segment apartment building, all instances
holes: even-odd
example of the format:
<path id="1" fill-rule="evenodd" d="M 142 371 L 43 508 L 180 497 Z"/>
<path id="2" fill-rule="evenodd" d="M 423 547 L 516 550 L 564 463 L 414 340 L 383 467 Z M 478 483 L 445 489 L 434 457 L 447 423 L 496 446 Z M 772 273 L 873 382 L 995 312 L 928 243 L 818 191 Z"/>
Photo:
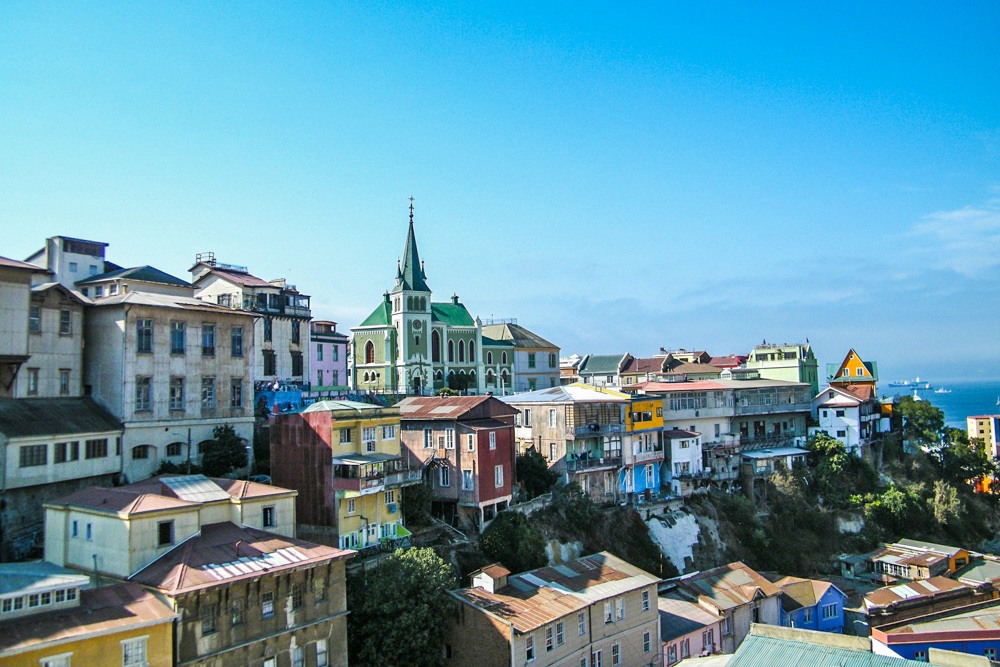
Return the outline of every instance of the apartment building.
<path id="1" fill-rule="evenodd" d="M 337 322 L 324 320 L 315 320 L 310 323 L 310 351 L 309 366 L 312 374 L 310 378 L 312 391 L 340 393 L 348 388 L 349 381 L 348 366 L 348 336 L 337 331 Z"/>
<path id="2" fill-rule="evenodd" d="M 967 417 L 967 432 L 970 439 L 975 438 L 982 439 L 991 457 L 996 457 L 1000 456 L 1000 414 L 994 414 L 992 415 L 980 415 Z"/>
<path id="3" fill-rule="evenodd" d="M 33 277 L 37 274 L 45 274 L 44 270 L 34 265 L 6 258 L 0 256 L 0 397 L 12 397 L 20 394 L 27 394 L 25 373 L 21 381 L 22 389 L 18 389 L 17 382 L 21 368 L 29 359 L 29 307 Z"/>
<path id="4" fill-rule="evenodd" d="M 657 497 L 661 492 L 665 477 L 663 468 L 665 460 L 663 425 L 663 401 L 660 397 L 638 396 L 633 398 L 626 408 L 625 421 L 625 440 L 623 450 L 623 466 L 620 477 L 621 492 L 628 498 L 639 500 L 647 500 Z M 665 478 L 669 479 L 669 471 Z"/>
<path id="5" fill-rule="evenodd" d="M 513 319 L 489 321 L 483 325 L 482 334 L 484 338 L 484 354 L 486 350 L 486 337 L 498 341 L 509 341 L 513 348 L 513 384 L 503 393 L 517 393 L 558 386 L 560 382 L 559 351 L 557 346 L 519 324 Z M 487 390 L 493 389 L 487 384 Z"/>
<path id="6" fill-rule="evenodd" d="M 79 397 L 83 393 L 84 308 L 90 301 L 79 292 L 68 288 L 58 282 L 50 281 L 32 286 L 28 309 L 28 348 L 29 358 L 25 364 L 15 395 L 20 398 L 29 397 Z"/>
<path id="7" fill-rule="evenodd" d="M 807 384 L 811 389 L 810 398 L 819 392 L 818 362 L 808 341 L 804 344 L 768 344 L 764 342 L 752 349 L 745 362 L 745 368 L 756 370 L 760 378 Z"/>
<path id="8" fill-rule="evenodd" d="M 472 587 L 451 591 L 456 607 L 455 619 L 447 629 L 444 665 L 481 665 L 485 667 L 580 665 L 607 667 L 660 664 L 659 617 L 656 601 L 658 578 L 606 552 L 602 552 L 559 565 L 513 574 L 498 563 L 472 573 Z"/>
<path id="9" fill-rule="evenodd" d="M 408 397 L 399 403 L 402 441 L 412 465 L 423 467 L 431 488 L 434 512 L 449 522 L 483 530 L 499 511 L 506 509 L 513 497 L 515 470 L 514 420 L 517 410 L 493 396 Z"/>
<path id="10" fill-rule="evenodd" d="M 342 548 L 366 549 L 385 544 L 392 545 L 410 534 L 405 528 L 400 506 L 402 487 L 421 482 L 421 469 L 403 456 L 400 438 L 400 409 L 344 400 L 322 400 L 311 405 L 301 412 L 276 416 L 271 429 L 271 476 L 274 484 L 299 490 L 296 503 L 298 520 L 304 535 L 326 535 L 339 543 Z"/>

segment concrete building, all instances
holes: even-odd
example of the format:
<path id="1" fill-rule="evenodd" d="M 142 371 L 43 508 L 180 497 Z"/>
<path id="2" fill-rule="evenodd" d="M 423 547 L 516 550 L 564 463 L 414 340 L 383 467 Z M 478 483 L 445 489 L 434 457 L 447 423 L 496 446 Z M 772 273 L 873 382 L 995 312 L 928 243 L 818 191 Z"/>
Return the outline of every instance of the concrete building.
<path id="1" fill-rule="evenodd" d="M 42 504 L 86 486 L 97 485 L 110 486 L 118 477 L 122 468 L 121 447 L 122 426 L 114 417 L 89 397 L 58 398 L 0 398 L 0 560 L 21 558 L 42 547 L 44 516 Z"/>
<path id="2" fill-rule="evenodd" d="M 28 257 L 25 261 L 48 271 L 60 284 L 69 289 L 76 289 L 75 284 L 81 280 L 104 273 L 110 269 L 121 268 L 105 260 L 106 243 L 61 236 L 47 238 L 43 247 Z"/>
<path id="3" fill-rule="evenodd" d="M 514 439 L 514 420 L 517 410 L 492 396 L 470 397 L 454 396 L 450 397 L 407 397 L 398 404 L 402 429 L 402 442 L 411 465 L 424 467 L 426 481 L 432 490 L 432 505 L 435 514 L 450 523 L 474 530 L 484 530 L 497 513 L 507 508 L 513 498 L 516 450 Z"/>
<path id="4" fill-rule="evenodd" d="M 321 400 L 301 412 L 276 416 L 271 432 L 271 479 L 276 485 L 299 490 L 296 502 L 298 521 L 304 535 L 352 549 L 376 549 L 382 544 L 390 548 L 411 534 L 405 528 L 400 506 L 402 487 L 421 482 L 421 469 L 403 456 L 400 439 L 400 409 L 344 400 Z"/>
<path id="5" fill-rule="evenodd" d="M 1000 457 L 1000 414 L 994 414 L 992 415 L 985 415 L 971 416 L 967 417 L 967 432 L 970 439 L 974 438 L 983 439 L 986 449 L 992 458 Z"/>
<path id="6" fill-rule="evenodd" d="M 659 498 L 670 472 L 663 470 L 665 458 L 662 399 L 649 396 L 638 396 L 633 398 L 626 409 L 625 438 L 623 449 L 623 466 L 620 473 L 620 488 L 625 497 L 637 502 Z"/>
<path id="7" fill-rule="evenodd" d="M 510 341 L 513 345 L 513 384 L 506 393 L 515 393 L 533 391 L 539 389 L 558 386 L 560 382 L 559 349 L 556 345 L 518 324 L 516 320 L 497 320 L 485 323 L 482 330 L 483 336 L 500 341 Z"/>
<path id="8" fill-rule="evenodd" d="M 310 350 L 309 367 L 311 371 L 311 391 L 336 395 L 346 392 L 349 388 L 348 357 L 348 336 L 337 331 L 337 322 L 322 320 L 313 320 L 310 325 Z"/>
<path id="9" fill-rule="evenodd" d="M 659 665 L 659 616 L 655 601 L 658 578 L 606 552 L 602 552 L 553 567 L 546 567 L 514 575 L 497 563 L 472 573 L 472 587 L 451 591 L 456 607 L 455 619 L 446 632 L 444 665 L 480 665 L 484 667 L 502 667 L 576 665 L 602 666 Z"/>
<path id="10" fill-rule="evenodd" d="M 849 384 L 851 385 L 832 385 L 819 393 L 812 401 L 813 415 L 818 425 L 810 429 L 810 434 L 822 432 L 843 443 L 848 452 L 860 456 L 864 445 L 871 441 L 880 431 L 882 419 L 880 406 L 869 386 Z"/>
<path id="11" fill-rule="evenodd" d="M 690 657 L 712 655 L 718 652 L 722 633 L 722 618 L 694 602 L 673 598 L 659 597 L 657 602 L 660 620 L 660 636 L 662 644 L 663 667 L 670 667 Z"/>
<path id="12" fill-rule="evenodd" d="M 672 496 L 688 497 L 708 478 L 703 468 L 703 452 L 700 433 L 692 431 L 672 429 L 663 432 L 664 448 L 668 453 L 667 464 L 668 482 Z"/>
<path id="13" fill-rule="evenodd" d="M 617 502 L 620 497 L 619 471 L 622 465 L 623 440 L 625 433 L 625 412 L 632 399 L 627 394 L 580 384 L 574 384 L 503 397 L 503 401 L 521 412 L 515 423 L 515 436 L 519 453 L 532 446 L 541 453 L 550 467 L 568 482 L 575 482 L 597 502 Z"/>
<path id="14" fill-rule="evenodd" d="M 249 444 L 252 438 L 253 420 L 249 355 L 254 345 L 254 314 L 216 305 L 186 295 L 128 291 L 95 300 L 87 314 L 85 339 L 93 342 L 84 348 L 85 391 L 124 424 L 122 470 L 129 481 L 141 480 L 153 474 L 165 459 L 181 466 L 189 461 L 199 464 L 204 449 L 212 444 L 214 427 L 230 424 Z M 190 292 L 190 288 L 164 284 L 164 289 Z"/>
<path id="15" fill-rule="evenodd" d="M 311 382 L 309 362 L 309 322 L 311 318 L 310 297 L 300 292 L 283 278 L 266 281 L 249 273 L 247 267 L 216 262 L 215 253 L 200 253 L 190 271 L 197 299 L 235 311 L 255 314 L 252 335 L 247 335 L 247 353 L 251 362 L 250 373 L 253 383 L 262 385 L 265 381 L 300 385 Z"/>
<path id="16" fill-rule="evenodd" d="M 69 667 L 81 665 L 121 665 L 125 667 L 170 667 L 174 664 L 172 652 L 173 623 L 177 616 L 169 607 L 137 584 L 129 583 L 90 589 L 88 577 L 42 561 L 40 562 L 0 564 L 0 665 L 7 667 Z"/>
<path id="17" fill-rule="evenodd" d="M 32 279 L 38 274 L 45 274 L 44 270 L 34 265 L 6 258 L 0 256 L 0 397 L 10 397 L 18 395 L 27 395 L 30 388 L 26 373 L 22 376 L 21 387 L 16 386 L 21 367 L 30 359 L 29 348 L 29 309 Z M 36 392 L 38 387 L 38 375 L 34 378 Z"/>
<path id="18" fill-rule="evenodd" d="M 1000 650 L 1000 602 L 991 600 L 923 616 L 917 619 L 884 625 L 871 630 L 872 649 L 876 654 L 926 662 L 932 649 L 946 650 L 978 656 L 985 661 L 996 661 Z"/>
<path id="19" fill-rule="evenodd" d="M 17 384 L 16 397 L 51 397 L 60 396 L 77 397 L 82 395 L 84 331 L 84 309 L 89 300 L 81 294 L 68 288 L 57 282 L 45 282 L 32 287 L 28 316 L 28 351 L 30 356 L 23 370 L 23 381 Z"/>
<path id="20" fill-rule="evenodd" d="M 818 362 L 808 341 L 804 344 L 769 344 L 765 342 L 752 349 L 745 363 L 745 368 L 757 370 L 760 378 L 807 384 L 811 387 L 810 397 L 815 396 L 819 391 Z"/>

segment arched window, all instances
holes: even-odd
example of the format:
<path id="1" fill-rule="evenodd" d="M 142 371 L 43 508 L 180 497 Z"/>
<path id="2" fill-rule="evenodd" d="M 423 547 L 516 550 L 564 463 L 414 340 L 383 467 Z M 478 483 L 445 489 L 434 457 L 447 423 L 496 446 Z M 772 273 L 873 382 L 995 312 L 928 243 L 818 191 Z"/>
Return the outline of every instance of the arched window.
<path id="1" fill-rule="evenodd" d="M 432 353 L 432 362 L 441 362 L 440 335 L 438 331 L 433 331 L 432 334 L 431 344 L 432 348 L 431 355 Z"/>
<path id="2" fill-rule="evenodd" d="M 450 340 L 448 342 L 448 361 L 453 363 L 454 359 L 454 341 Z"/>
<path id="3" fill-rule="evenodd" d="M 132 459 L 136 460 L 143 459 L 150 459 L 150 451 L 151 447 L 148 445 L 139 445 L 132 448 Z"/>
<path id="4" fill-rule="evenodd" d="M 460 340 L 458 346 L 458 358 L 459 362 L 465 362 L 465 341 Z"/>
<path id="5" fill-rule="evenodd" d="M 507 357 L 507 353 L 503 352 L 501 356 L 501 363 L 505 366 L 508 362 Z"/>
<path id="6" fill-rule="evenodd" d="M 509 385 L 508 377 L 506 369 L 501 372 L 501 381 L 504 387 L 508 387 Z"/>
<path id="7" fill-rule="evenodd" d="M 365 346 L 365 363 L 375 363 L 375 347 L 372 341 L 369 340 Z"/>
<path id="8" fill-rule="evenodd" d="M 420 297 L 422 298 L 419 298 L 419 310 L 423 311 L 426 310 L 426 300 L 424 297 Z"/>
<path id="9" fill-rule="evenodd" d="M 488 351 L 486 354 L 487 364 L 492 366 L 493 362 L 493 357 L 492 352 Z"/>
<path id="10" fill-rule="evenodd" d="M 182 455 L 182 451 L 183 443 L 179 442 L 175 442 L 167 445 L 166 450 L 166 455 L 169 457 L 176 457 Z"/>
<path id="11" fill-rule="evenodd" d="M 207 452 L 209 448 L 214 445 L 214 440 L 205 440 L 198 443 L 197 448 L 198 454 L 201 455 Z"/>
<path id="12" fill-rule="evenodd" d="M 487 370 L 486 381 L 487 386 L 493 386 L 495 383 L 495 379 L 494 374 L 492 370 Z"/>
<path id="13" fill-rule="evenodd" d="M 471 370 L 469 374 L 470 378 L 470 386 L 475 386 L 477 380 L 476 376 L 476 372 L 475 370 Z"/>
<path id="14" fill-rule="evenodd" d="M 365 383 L 369 382 L 369 373 L 367 372 L 365 372 L 363 378 L 363 380 Z"/>
<path id="15" fill-rule="evenodd" d="M 469 342 L 469 359 L 470 363 L 474 363 L 476 361 L 475 346 L 475 340 Z"/>
<path id="16" fill-rule="evenodd" d="M 443 380 L 443 372 L 440 370 L 438 370 L 435 375 L 435 378 L 439 381 Z"/>

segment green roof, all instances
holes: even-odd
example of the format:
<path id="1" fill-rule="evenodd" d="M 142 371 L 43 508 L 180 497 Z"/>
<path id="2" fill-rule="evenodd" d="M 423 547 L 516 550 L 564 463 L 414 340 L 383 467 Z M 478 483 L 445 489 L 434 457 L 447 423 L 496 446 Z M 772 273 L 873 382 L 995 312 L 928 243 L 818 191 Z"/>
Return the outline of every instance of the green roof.
<path id="1" fill-rule="evenodd" d="M 384 301 L 358 326 L 388 326 L 391 321 L 391 303 Z"/>
<path id="2" fill-rule="evenodd" d="M 618 355 L 588 355 L 581 364 L 578 369 L 578 373 L 582 374 L 586 373 L 593 374 L 618 374 L 619 364 L 624 354 Z"/>
<path id="3" fill-rule="evenodd" d="M 820 644 L 818 640 L 827 639 L 817 637 L 817 643 L 813 643 L 807 639 L 797 641 L 791 638 L 785 639 L 749 634 L 729 661 L 728 667 L 771 667 L 808 665 L 812 667 L 923 667 L 928 663 L 874 654 L 869 650 L 860 650 Z M 805 637 L 812 631 L 798 631 Z"/>
<path id="4" fill-rule="evenodd" d="M 509 340 L 497 340 L 484 335 L 482 338 L 482 343 L 484 347 L 493 347 L 514 348 L 515 346 L 514 342 Z"/>
<path id="5" fill-rule="evenodd" d="M 95 283 L 113 279 L 130 279 L 139 281 L 191 287 L 190 283 L 166 273 L 149 265 L 139 267 L 125 268 L 110 271 L 78 281 L 74 284 L 81 285 Z"/>
<path id="6" fill-rule="evenodd" d="M 432 322 L 440 322 L 450 326 L 475 326 L 475 321 L 462 303 L 431 303 Z"/>
<path id="7" fill-rule="evenodd" d="M 425 281 L 426 277 L 419 259 L 415 237 L 414 229 L 412 203 L 411 206 L 408 233 L 404 250 L 402 265 L 398 273 L 396 291 L 405 290 L 431 292 Z"/>

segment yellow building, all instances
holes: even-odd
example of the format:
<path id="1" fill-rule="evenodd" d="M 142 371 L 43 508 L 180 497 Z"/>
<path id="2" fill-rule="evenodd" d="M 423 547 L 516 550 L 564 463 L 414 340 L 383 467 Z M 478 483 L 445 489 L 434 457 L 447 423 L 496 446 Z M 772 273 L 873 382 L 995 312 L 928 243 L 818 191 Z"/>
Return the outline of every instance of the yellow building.
<path id="1" fill-rule="evenodd" d="M 996 457 L 1000 456 L 1000 425 L 1000 414 L 987 415 L 971 416 L 967 417 L 967 430 L 969 439 L 981 439 L 984 441 L 987 451 L 991 457 Z"/>
<path id="2" fill-rule="evenodd" d="M 39 562 L 6 564 L 0 567 L 0 648 L 0 667 L 74 667 L 82 665 L 122 665 L 126 667 L 170 667 L 172 663 L 173 622 L 176 617 L 172 610 L 135 582 L 86 590 L 90 579 L 43 561 Z"/>
<path id="3" fill-rule="evenodd" d="M 867 386 L 871 388 L 871 395 L 874 396 L 878 379 L 877 362 L 865 362 L 852 347 L 839 366 L 828 364 L 827 368 L 828 374 L 828 381 L 830 385 L 856 385 Z"/>

